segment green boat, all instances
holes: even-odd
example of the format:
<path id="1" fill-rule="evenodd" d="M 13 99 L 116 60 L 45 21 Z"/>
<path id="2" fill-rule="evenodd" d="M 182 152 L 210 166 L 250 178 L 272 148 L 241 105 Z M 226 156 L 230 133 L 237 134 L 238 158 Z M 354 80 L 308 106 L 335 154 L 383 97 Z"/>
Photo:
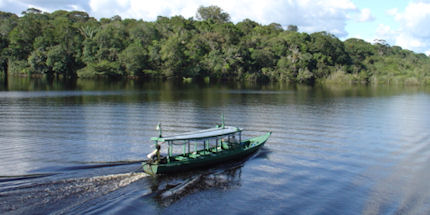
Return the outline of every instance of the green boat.
<path id="1" fill-rule="evenodd" d="M 150 139 L 155 143 L 156 150 L 148 155 L 149 160 L 142 162 L 143 171 L 151 175 L 167 174 L 180 172 L 212 166 L 230 161 L 243 159 L 257 151 L 267 141 L 271 134 L 271 131 L 263 135 L 245 140 L 242 140 L 242 129 L 231 126 L 225 126 L 223 123 L 214 128 L 207 129 L 184 133 L 172 136 L 162 137 L 160 123 L 157 127 L 160 131 L 159 137 L 154 137 Z M 160 152 L 163 145 L 167 145 L 167 151 L 166 156 L 161 156 Z M 236 139 L 238 136 L 239 140 Z"/>

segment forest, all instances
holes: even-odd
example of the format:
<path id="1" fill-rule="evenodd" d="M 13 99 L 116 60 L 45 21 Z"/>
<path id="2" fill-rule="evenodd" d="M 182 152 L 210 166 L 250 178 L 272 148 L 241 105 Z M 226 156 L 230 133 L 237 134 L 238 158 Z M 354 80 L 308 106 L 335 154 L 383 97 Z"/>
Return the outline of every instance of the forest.
<path id="1" fill-rule="evenodd" d="M 295 82 L 312 84 L 317 82 L 338 83 L 395 84 L 430 85 L 430 58 L 424 54 L 415 53 L 397 46 L 391 46 L 383 40 L 379 40 L 372 44 L 361 39 L 351 38 L 344 41 L 327 32 L 303 33 L 294 25 L 284 27 L 276 23 L 263 25 L 249 19 L 236 23 L 231 22 L 229 15 L 217 6 L 200 6 L 195 17 L 187 19 L 181 16 L 166 17 L 160 16 L 154 21 L 123 19 L 119 16 L 97 20 L 85 12 L 60 10 L 50 13 L 33 8 L 28 9 L 20 15 L 0 11 L 0 72 L 6 75 L 59 77 L 68 79 L 81 78 L 105 78 L 165 79 L 169 78 L 195 80 L 199 79 Z"/>

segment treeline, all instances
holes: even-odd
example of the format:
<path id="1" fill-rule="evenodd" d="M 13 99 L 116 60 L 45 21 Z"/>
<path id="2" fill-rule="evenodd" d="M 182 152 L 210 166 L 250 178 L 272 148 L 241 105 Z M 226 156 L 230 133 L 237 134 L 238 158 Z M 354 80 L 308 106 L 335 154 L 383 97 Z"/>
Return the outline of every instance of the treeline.
<path id="1" fill-rule="evenodd" d="M 328 32 L 300 33 L 295 25 L 291 25 L 285 30 L 278 24 L 263 25 L 247 19 L 235 24 L 231 23 L 229 15 L 216 6 L 199 7 L 196 18 L 185 19 L 181 15 L 169 18 L 160 16 L 153 22 L 131 19 L 123 19 L 118 16 L 97 20 L 89 16 L 86 12 L 59 10 L 49 14 L 33 8 L 27 10 L 19 17 L 15 14 L 0 12 L 0 70 L 11 75 L 36 75 L 59 76 L 67 78 L 111 77 L 162 78 L 185 78 L 202 79 L 208 77 L 212 79 L 253 80 L 271 80 L 310 83 L 318 81 L 349 83 L 393 83 L 430 84 L 430 58 L 423 54 L 417 54 L 397 46 L 390 46 L 382 40 L 372 44 L 360 39 L 349 39 L 343 42 Z"/>

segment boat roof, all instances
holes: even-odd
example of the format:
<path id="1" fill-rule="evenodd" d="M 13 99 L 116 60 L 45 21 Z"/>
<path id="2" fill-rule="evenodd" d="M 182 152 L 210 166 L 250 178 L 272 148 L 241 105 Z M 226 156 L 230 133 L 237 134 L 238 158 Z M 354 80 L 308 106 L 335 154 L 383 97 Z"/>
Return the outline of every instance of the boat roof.
<path id="1" fill-rule="evenodd" d="M 187 132 L 176 135 L 164 137 L 161 138 L 157 137 L 152 138 L 152 140 L 163 141 L 170 141 L 189 140 L 204 139 L 216 137 L 223 136 L 235 133 L 242 131 L 240 128 L 231 126 L 226 126 L 222 127 L 219 127 L 201 130 L 194 131 L 190 132 Z"/>

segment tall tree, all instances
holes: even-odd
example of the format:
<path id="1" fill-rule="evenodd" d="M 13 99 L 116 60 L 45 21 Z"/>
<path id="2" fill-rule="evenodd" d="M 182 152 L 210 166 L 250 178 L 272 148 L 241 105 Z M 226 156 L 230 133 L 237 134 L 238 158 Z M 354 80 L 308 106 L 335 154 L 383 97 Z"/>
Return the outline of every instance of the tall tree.
<path id="1" fill-rule="evenodd" d="M 229 22 L 230 20 L 230 15 L 222 10 L 220 7 L 216 6 L 207 6 L 209 7 L 200 6 L 198 9 L 196 16 L 197 19 L 199 20 L 203 20 L 207 21 L 208 20 L 212 20 L 216 22 L 222 23 Z"/>
<path id="2" fill-rule="evenodd" d="M 287 30 L 288 31 L 297 32 L 298 31 L 298 27 L 295 25 L 288 25 Z"/>

